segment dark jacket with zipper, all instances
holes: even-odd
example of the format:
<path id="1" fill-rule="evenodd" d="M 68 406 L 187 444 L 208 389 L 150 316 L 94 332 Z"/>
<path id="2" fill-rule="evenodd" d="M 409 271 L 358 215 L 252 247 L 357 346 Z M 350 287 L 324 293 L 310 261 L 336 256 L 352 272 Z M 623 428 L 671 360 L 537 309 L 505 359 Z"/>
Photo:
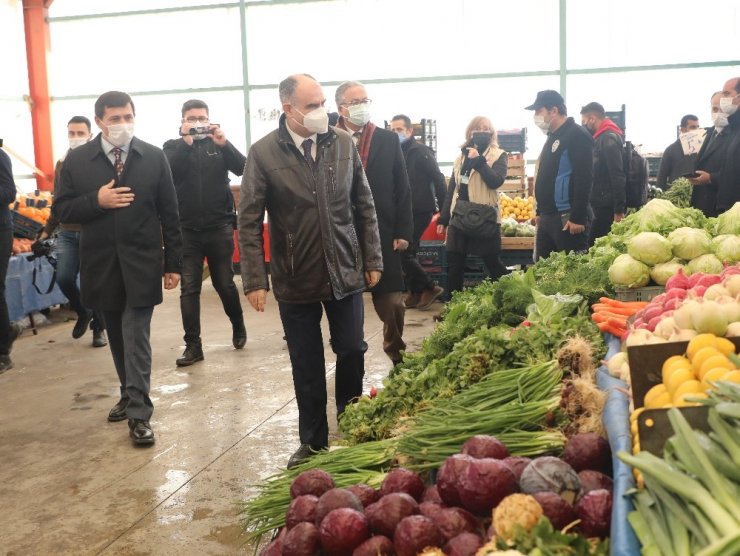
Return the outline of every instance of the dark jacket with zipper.
<path id="1" fill-rule="evenodd" d="M 378 224 L 372 195 L 359 156 L 350 136 L 342 130 L 330 128 L 327 133 L 318 135 L 315 168 L 310 166 L 288 132 L 283 113 L 278 128 L 254 144 L 249 151 L 241 186 L 239 213 L 239 235 L 244 292 L 270 288 L 264 264 L 263 221 L 266 210 L 269 217 L 270 269 L 275 296 L 279 302 L 304 303 L 339 299 L 364 291 L 366 286 L 364 272 L 371 270 L 383 270 Z"/>
<path id="2" fill-rule="evenodd" d="M 535 194 L 537 205 L 537 214 L 550 215 L 570 213 L 569 219 L 572 223 L 586 225 L 589 217 L 588 207 L 593 183 L 593 140 L 586 129 L 575 123 L 573 118 L 569 117 L 556 131 L 550 133 L 540 155 L 535 186 Z"/>
<path id="3" fill-rule="evenodd" d="M 740 111 L 738 111 L 728 118 L 729 125 L 725 128 L 725 132 L 731 131 L 727 141 L 726 153 L 721 171 L 721 175 L 718 186 L 716 208 L 719 213 L 725 212 L 733 206 L 736 202 L 740 202 Z"/>
<path id="4" fill-rule="evenodd" d="M 721 172 L 727 153 L 727 149 L 732 133 L 732 129 L 728 126 L 719 133 L 715 127 L 708 128 L 705 138 L 696 158 L 696 170 L 701 170 L 710 174 L 710 180 L 709 184 L 692 186 L 691 206 L 700 210 L 708 217 L 717 217 L 717 197 L 718 185 L 721 180 Z"/>
<path id="5" fill-rule="evenodd" d="M 607 118 L 595 134 L 594 139 L 593 161 L 594 165 L 593 174 L 593 186 L 591 196 L 591 205 L 595 208 L 612 208 L 614 214 L 624 214 L 626 209 L 626 175 L 624 169 L 624 148 L 621 130 Z"/>
<path id="6" fill-rule="evenodd" d="M 243 173 L 246 159 L 228 140 L 223 147 L 217 146 L 209 136 L 201 140 L 196 140 L 189 146 L 182 138 L 167 141 L 163 148 L 171 167 L 178 200 L 179 213 L 182 229 L 203 230 L 215 229 L 233 223 L 234 209 L 234 200 L 230 189 L 228 171 L 240 177 Z"/>
<path id="7" fill-rule="evenodd" d="M 443 208 L 446 192 L 446 185 L 444 176 L 440 170 L 433 152 L 430 148 L 411 137 L 400 145 L 405 159 L 409 183 L 411 188 L 412 206 L 413 213 L 433 213 Z"/>

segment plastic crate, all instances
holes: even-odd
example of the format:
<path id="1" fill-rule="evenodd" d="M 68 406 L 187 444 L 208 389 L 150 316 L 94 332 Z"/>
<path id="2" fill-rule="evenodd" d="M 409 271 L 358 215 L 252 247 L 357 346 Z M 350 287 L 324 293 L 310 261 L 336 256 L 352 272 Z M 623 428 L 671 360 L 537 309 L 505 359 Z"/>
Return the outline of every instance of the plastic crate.
<path id="1" fill-rule="evenodd" d="M 650 301 L 655 297 L 665 292 L 664 286 L 649 286 L 647 287 L 633 289 L 627 288 L 615 288 L 615 296 L 617 300 L 624 301 Z"/>
<path id="2" fill-rule="evenodd" d="M 419 262 L 422 266 L 437 267 L 447 267 L 447 260 L 446 247 L 443 242 L 433 241 L 427 242 L 423 241 L 417 250 L 416 257 Z"/>
<path id="3" fill-rule="evenodd" d="M 35 221 L 14 210 L 12 211 L 13 225 L 13 233 L 15 237 L 30 239 L 35 239 L 43 228 L 43 224 Z"/>

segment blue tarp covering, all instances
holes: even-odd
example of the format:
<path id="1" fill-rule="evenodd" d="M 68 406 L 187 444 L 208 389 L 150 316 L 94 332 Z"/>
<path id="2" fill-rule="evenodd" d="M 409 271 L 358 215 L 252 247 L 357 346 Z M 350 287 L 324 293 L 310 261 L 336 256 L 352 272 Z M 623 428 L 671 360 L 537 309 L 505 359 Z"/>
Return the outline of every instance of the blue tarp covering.
<path id="1" fill-rule="evenodd" d="M 622 381 L 610 376 L 603 365 L 597 372 L 596 380 L 599 388 L 608 393 L 608 396 L 603 415 L 603 422 L 606 429 L 613 457 L 613 503 L 610 544 L 610 552 L 612 556 L 640 555 L 640 545 L 626 517 L 634 508 L 632 502 L 624 493 L 636 486 L 631 468 L 616 457 L 618 451 L 632 452 L 632 440 L 629 425 L 629 397 L 625 392 L 629 387 Z M 621 349 L 619 338 L 607 334 L 605 338 L 608 347 L 607 360 Z"/>

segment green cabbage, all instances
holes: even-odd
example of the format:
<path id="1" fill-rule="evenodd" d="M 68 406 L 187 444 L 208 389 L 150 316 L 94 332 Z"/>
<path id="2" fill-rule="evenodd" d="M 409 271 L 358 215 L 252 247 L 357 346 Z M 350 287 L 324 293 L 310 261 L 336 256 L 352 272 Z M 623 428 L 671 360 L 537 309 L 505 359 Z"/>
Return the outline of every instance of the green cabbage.
<path id="1" fill-rule="evenodd" d="M 650 278 L 649 267 L 627 254 L 622 254 L 617 257 L 609 268 L 608 273 L 609 278 L 613 285 L 631 288 L 638 288 L 648 285 Z"/>
<path id="2" fill-rule="evenodd" d="M 679 269 L 683 269 L 685 274 L 687 273 L 686 268 L 679 259 L 670 260 L 672 261 L 657 264 L 650 269 L 650 276 L 654 282 L 660 285 L 665 285 L 668 280 L 677 273 Z"/>
<path id="3" fill-rule="evenodd" d="M 698 229 L 687 227 L 682 227 L 675 230 L 668 235 L 668 239 L 673 247 L 673 254 L 680 259 L 691 260 L 703 255 L 708 254 L 712 252 L 712 239 L 708 232 Z"/>
<path id="4" fill-rule="evenodd" d="M 641 232 L 631 239 L 627 244 L 627 250 L 629 255 L 635 259 L 648 265 L 652 265 L 665 262 L 670 261 L 673 255 L 671 242 L 656 232 Z"/>
<path id="5" fill-rule="evenodd" d="M 729 235 L 725 236 L 719 236 L 725 239 L 715 246 L 715 253 L 718 259 L 723 263 L 733 264 L 740 261 L 740 236 L 736 235 Z"/>
<path id="6" fill-rule="evenodd" d="M 717 217 L 717 222 L 716 235 L 727 234 L 740 234 L 740 202 L 736 202 L 730 209 Z"/>
<path id="7" fill-rule="evenodd" d="M 688 266 L 689 273 L 692 274 L 699 272 L 706 274 L 720 274 L 724 267 L 721 261 L 713 254 L 704 254 L 689 261 Z"/>

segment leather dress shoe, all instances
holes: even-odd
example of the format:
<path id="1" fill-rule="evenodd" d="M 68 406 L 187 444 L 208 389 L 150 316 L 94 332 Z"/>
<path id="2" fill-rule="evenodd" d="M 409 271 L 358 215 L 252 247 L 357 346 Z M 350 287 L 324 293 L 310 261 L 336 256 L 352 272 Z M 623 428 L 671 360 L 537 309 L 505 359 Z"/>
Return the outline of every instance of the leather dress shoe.
<path id="1" fill-rule="evenodd" d="M 315 447 L 309 444 L 302 444 L 299 448 L 290 458 L 287 465 L 287 469 L 293 469 L 309 459 L 319 452 L 328 449 L 325 447 Z"/>
<path id="2" fill-rule="evenodd" d="M 232 343 L 236 349 L 241 349 L 245 346 L 247 339 L 247 332 L 243 320 L 242 320 L 232 324 L 233 330 Z"/>
<path id="3" fill-rule="evenodd" d="M 429 308 L 445 291 L 442 287 L 436 285 L 431 288 L 427 289 L 423 291 L 416 307 L 419 310 L 425 310 Z"/>
<path id="4" fill-rule="evenodd" d="M 176 366 L 188 366 L 205 359 L 203 354 L 202 347 L 198 345 L 191 344 L 186 346 L 182 356 L 176 360 Z"/>
<path id="5" fill-rule="evenodd" d="M 421 293 L 411 292 L 406 296 L 404 300 L 404 304 L 406 308 L 416 308 L 418 304 L 421 297 Z"/>
<path id="6" fill-rule="evenodd" d="M 127 419 L 126 408 L 128 404 L 129 399 L 120 399 L 111 409 L 108 416 L 107 420 L 110 422 L 115 422 L 122 421 Z"/>
<path id="7" fill-rule="evenodd" d="M 108 343 L 105 332 L 104 330 L 93 330 L 93 334 L 92 347 L 105 347 Z"/>
<path id="8" fill-rule="evenodd" d="M 134 444 L 139 445 L 150 445 L 154 444 L 155 440 L 154 434 L 148 421 L 139 419 L 129 419 L 130 436 Z"/>
<path id="9" fill-rule="evenodd" d="M 78 339 L 82 337 L 86 332 L 93 317 L 93 313 L 90 311 L 88 311 L 82 315 L 79 315 L 76 323 L 74 327 L 72 332 L 72 336 L 74 339 Z"/>

